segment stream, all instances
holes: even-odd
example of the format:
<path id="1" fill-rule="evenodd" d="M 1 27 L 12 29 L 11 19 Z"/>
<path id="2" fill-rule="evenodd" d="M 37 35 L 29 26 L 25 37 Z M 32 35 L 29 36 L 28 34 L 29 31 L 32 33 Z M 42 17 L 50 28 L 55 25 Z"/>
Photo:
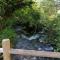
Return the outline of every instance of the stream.
<path id="1" fill-rule="evenodd" d="M 40 32 L 30 35 L 32 36 L 27 36 L 27 35 L 21 32 L 22 31 L 24 31 L 20 28 L 22 27 L 17 26 L 19 27 L 15 28 L 15 30 L 17 34 L 16 38 L 14 39 L 16 40 L 15 47 L 13 48 L 22 49 L 32 50 L 43 51 L 54 51 L 54 48 L 50 45 L 52 44 L 46 43 L 48 44 L 44 43 L 44 41 L 47 37 L 47 35 L 43 34 L 45 33 Z M 13 55 L 13 59 L 11 60 L 55 60 L 51 58 L 49 58 L 38 57 L 32 56 L 23 56 L 17 55 Z"/>

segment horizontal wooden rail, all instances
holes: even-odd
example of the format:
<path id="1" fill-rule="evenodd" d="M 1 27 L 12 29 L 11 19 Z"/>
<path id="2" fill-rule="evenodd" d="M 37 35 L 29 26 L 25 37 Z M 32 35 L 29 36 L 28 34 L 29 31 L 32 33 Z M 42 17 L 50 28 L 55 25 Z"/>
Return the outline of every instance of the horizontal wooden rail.
<path id="1" fill-rule="evenodd" d="M 10 52 L 10 54 L 17 54 L 27 56 L 34 56 L 43 57 L 47 57 L 56 58 L 60 58 L 60 53 L 58 52 L 52 52 L 40 51 L 33 50 L 29 50 L 17 49 L 11 49 Z M 3 48 L 0 48 L 0 53 L 3 53 Z"/>
<path id="2" fill-rule="evenodd" d="M 47 57 L 56 58 L 60 58 L 60 53 L 58 52 L 52 52 L 40 51 L 33 50 L 29 50 L 17 49 L 11 49 L 11 54 L 16 54 L 28 56 L 34 56 L 43 57 Z"/>

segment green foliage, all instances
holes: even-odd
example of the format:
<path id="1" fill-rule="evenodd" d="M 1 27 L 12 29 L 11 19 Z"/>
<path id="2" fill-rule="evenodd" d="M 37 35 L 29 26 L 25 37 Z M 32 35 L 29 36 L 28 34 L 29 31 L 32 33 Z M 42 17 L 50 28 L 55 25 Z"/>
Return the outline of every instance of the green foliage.
<path id="1" fill-rule="evenodd" d="M 15 37 L 13 36 L 17 34 L 14 33 L 14 30 L 9 28 L 7 28 L 3 30 L 0 32 L 0 38 L 1 36 L 0 40 L 4 38 L 9 38 L 7 37 L 12 38 Z M 2 35 L 3 35 L 3 36 L 2 37 Z"/>
<path id="2" fill-rule="evenodd" d="M 15 39 L 14 41 L 14 36 L 15 38 L 16 34 L 12 28 L 11 29 L 12 25 L 13 25 L 17 22 L 15 21 L 19 21 L 18 20 L 14 14 L 15 10 L 19 10 L 25 7 L 26 6 L 27 6 L 31 7 L 32 1 L 30 0 L 0 0 L 0 44 L 1 44 L 2 39 L 6 38 L 10 38 L 11 42 L 14 43 Z M 1 46 L 2 45 L 0 45 L 0 46 Z"/>
<path id="3" fill-rule="evenodd" d="M 22 26 L 26 27 L 26 29 L 34 28 L 32 29 L 31 30 L 35 29 L 33 30 L 36 30 L 33 32 L 32 33 L 33 33 L 38 29 L 40 30 L 41 28 L 43 30 L 48 37 L 47 37 L 46 41 L 47 43 L 51 43 L 56 51 L 60 51 L 60 33 L 59 35 L 60 29 L 60 15 L 57 15 L 55 4 L 53 0 L 42 0 L 42 2 L 37 6 L 36 4 L 38 3 L 32 3 L 32 0 L 0 0 L 0 41 L 4 38 L 10 38 L 12 41 L 12 42 L 15 40 L 12 40 L 16 35 L 16 34 L 12 28 L 11 30 L 12 24 L 13 26 L 16 22 L 20 22 L 18 23 L 22 24 Z M 29 33 L 31 33 L 30 30 L 29 31 Z"/>
<path id="4" fill-rule="evenodd" d="M 14 38 L 16 35 L 16 34 L 13 29 L 9 28 L 5 28 L 4 30 L 0 31 L 0 41 L 1 43 L 2 39 L 8 39 L 9 38 L 13 44 L 14 42 Z M 0 46 L 1 46 L 1 45 L 0 44 Z"/>
<path id="5" fill-rule="evenodd" d="M 28 0 L 0 0 L 0 30 L 1 30 L 6 27 L 8 27 L 6 25 L 10 26 L 16 22 L 16 18 L 13 16 L 13 12 L 18 9 L 21 8 L 25 7 L 26 6 L 31 6 L 32 2 L 31 0 L 26 1 Z"/>
<path id="6" fill-rule="evenodd" d="M 31 0 L 30 2 L 30 0 L 26 2 L 26 0 L 0 0 L 0 15 L 3 16 L 11 16 L 14 11 L 15 10 L 19 8 L 21 8 L 27 6 L 31 6 L 32 2 Z"/>
<path id="7" fill-rule="evenodd" d="M 44 30 L 48 36 L 46 40 L 46 42 L 51 43 L 53 46 L 55 51 L 60 51 L 60 32 L 59 34 L 60 30 L 60 13 L 58 16 L 57 12 L 54 1 L 52 0 L 43 0 L 40 5 L 41 6 L 36 7 L 38 6 L 34 5 L 33 8 L 37 10 L 39 13 L 40 11 L 40 21 L 38 22 L 42 23 L 45 27 L 43 27 Z"/>
<path id="8" fill-rule="evenodd" d="M 21 22 L 22 23 L 26 23 L 24 24 L 29 23 L 29 27 L 30 26 L 36 25 L 36 22 L 37 24 L 40 19 L 40 15 L 39 12 L 37 12 L 31 8 L 27 7 L 22 8 L 24 9 L 19 9 L 14 12 L 14 14 L 17 19 L 17 21 Z M 32 10 L 31 11 L 31 9 L 32 9 Z"/>
<path id="9" fill-rule="evenodd" d="M 60 53 L 60 14 L 58 15 L 57 13 L 57 19 L 56 17 L 57 23 L 56 21 L 57 24 L 55 28 L 57 34 L 56 37 L 56 47 L 55 47 L 57 52 L 58 50 Z"/>

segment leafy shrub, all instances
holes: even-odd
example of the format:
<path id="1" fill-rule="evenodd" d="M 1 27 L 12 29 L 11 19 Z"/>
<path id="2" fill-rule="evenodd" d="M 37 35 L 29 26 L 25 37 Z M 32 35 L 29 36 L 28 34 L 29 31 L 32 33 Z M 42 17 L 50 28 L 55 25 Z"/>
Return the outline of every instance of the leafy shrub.
<path id="1" fill-rule="evenodd" d="M 54 1 L 52 0 L 43 0 L 40 5 L 41 6 L 36 7 L 38 6 L 34 5 L 33 8 L 39 12 L 40 12 L 40 22 L 39 20 L 40 24 L 42 24 L 46 27 L 43 27 L 43 28 L 47 35 L 48 36 L 45 42 L 47 42 L 51 44 L 53 45 L 51 46 L 53 46 L 55 51 L 60 51 L 60 32 L 59 34 L 60 30 L 60 15 L 57 15 L 57 12 Z"/>
<path id="2" fill-rule="evenodd" d="M 3 16 L 11 16 L 14 11 L 15 10 L 19 8 L 21 8 L 28 5 L 29 7 L 32 3 L 32 1 L 28 0 L 30 1 L 26 0 L 28 1 L 24 0 L 0 0 L 0 15 Z"/>
<path id="3" fill-rule="evenodd" d="M 27 24 L 27 22 L 29 26 L 31 26 L 35 25 L 35 27 L 38 22 L 39 24 L 40 16 L 39 12 L 37 12 L 31 8 L 27 7 L 24 7 L 24 8 L 16 10 L 14 13 L 14 14 L 17 19 L 18 22 L 19 20 L 19 22 Z M 32 9 L 32 10 L 31 11 L 31 9 Z"/>
<path id="4" fill-rule="evenodd" d="M 51 43 L 56 51 L 60 51 L 60 33 L 59 35 L 60 29 L 60 14 L 58 17 L 57 14 L 56 9 L 54 3 L 54 1 L 52 0 L 45 0 L 40 3 L 39 7 L 36 6 L 37 3 L 32 4 L 32 1 L 30 0 L 12 0 L 14 1 L 10 0 L 0 0 L 0 41 L 4 38 L 10 38 L 10 39 L 14 38 L 16 34 L 12 28 L 11 30 L 12 25 L 13 25 L 18 22 L 20 23 L 18 24 L 20 24 L 25 27 L 26 27 L 26 29 L 29 29 L 29 31 L 28 30 L 25 31 L 28 31 L 29 33 L 33 33 L 37 32 L 39 30 L 40 32 L 41 28 L 43 32 L 44 31 L 47 36 L 48 36 L 46 40 L 46 42 Z M 30 30 L 34 30 L 31 32 L 30 32 L 31 31 Z M 13 39 L 12 42 L 14 41 Z"/>
<path id="5" fill-rule="evenodd" d="M 6 39 L 9 38 L 13 44 L 14 42 L 14 38 L 16 35 L 16 34 L 13 29 L 9 28 L 5 28 L 4 30 L 0 31 L 0 44 L 2 40 L 2 39 Z M 1 43 L 0 45 L 1 47 Z"/>

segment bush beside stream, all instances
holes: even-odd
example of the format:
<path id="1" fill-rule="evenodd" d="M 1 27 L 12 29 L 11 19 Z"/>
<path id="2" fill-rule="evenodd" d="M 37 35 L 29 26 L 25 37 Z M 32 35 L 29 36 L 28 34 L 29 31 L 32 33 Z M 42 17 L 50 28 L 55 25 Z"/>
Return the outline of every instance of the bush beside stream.
<path id="1" fill-rule="evenodd" d="M 46 34 L 48 36 L 45 40 L 46 43 L 51 43 L 54 48 L 55 51 L 60 51 L 60 33 L 59 35 L 60 29 L 60 20 L 59 22 L 60 18 L 60 15 L 57 14 L 57 11 L 55 7 L 54 6 L 54 1 L 50 0 L 48 0 L 42 1 L 39 7 L 38 8 L 36 4 L 38 3 L 32 2 L 31 0 L 27 1 L 29 0 L 12 0 L 14 1 L 10 0 L 6 1 L 8 0 L 0 0 L 0 4 L 1 2 L 0 7 L 0 44 L 2 40 L 2 39 L 6 38 L 10 38 L 12 44 L 13 42 L 14 44 L 14 39 L 15 41 L 14 36 L 15 38 L 17 34 L 16 33 L 13 26 L 17 25 L 16 24 L 21 26 L 23 30 L 22 32 L 26 34 L 27 35 L 31 35 L 36 33 L 40 31 L 44 32 L 44 34 Z"/>

